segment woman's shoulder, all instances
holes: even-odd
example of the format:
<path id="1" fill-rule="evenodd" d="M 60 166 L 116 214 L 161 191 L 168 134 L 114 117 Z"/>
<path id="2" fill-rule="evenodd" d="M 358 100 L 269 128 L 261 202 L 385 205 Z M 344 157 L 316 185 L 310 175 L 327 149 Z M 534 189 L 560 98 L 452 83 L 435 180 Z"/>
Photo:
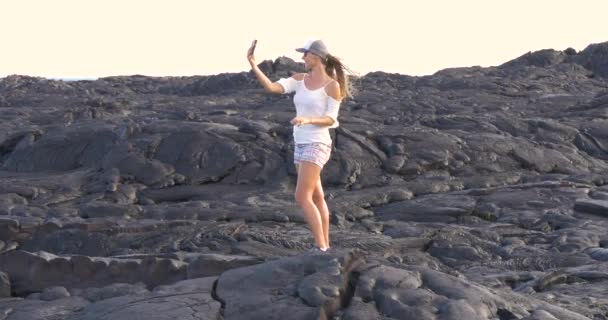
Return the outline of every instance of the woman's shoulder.
<path id="1" fill-rule="evenodd" d="M 340 86 L 338 82 L 334 79 L 329 83 L 325 86 L 325 91 L 328 96 L 333 98 L 335 100 L 341 100 L 340 95 Z"/>

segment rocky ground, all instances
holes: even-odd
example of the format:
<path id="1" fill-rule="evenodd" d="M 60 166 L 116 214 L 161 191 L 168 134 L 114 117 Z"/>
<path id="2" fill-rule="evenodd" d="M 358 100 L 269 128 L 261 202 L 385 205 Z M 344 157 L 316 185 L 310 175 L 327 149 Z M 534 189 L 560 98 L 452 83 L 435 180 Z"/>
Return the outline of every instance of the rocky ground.
<path id="1" fill-rule="evenodd" d="M 321 174 L 332 219 L 332 253 L 309 254 L 312 239 L 293 197 L 295 184 L 291 119 L 296 114 L 290 96 L 265 94 L 249 72 L 195 77 L 110 77 L 92 81 L 65 82 L 24 76 L 0 78 L 0 320 L 67 319 L 71 320 L 120 319 L 502 319 L 608 319 L 608 43 L 591 45 L 581 52 L 546 50 L 531 52 L 497 67 L 452 68 L 422 77 L 374 72 L 353 81 L 359 94 L 341 104 L 340 127 L 332 131 L 334 142 L 332 158 Z M 302 70 L 302 65 L 284 57 L 260 65 L 273 81 Z"/>

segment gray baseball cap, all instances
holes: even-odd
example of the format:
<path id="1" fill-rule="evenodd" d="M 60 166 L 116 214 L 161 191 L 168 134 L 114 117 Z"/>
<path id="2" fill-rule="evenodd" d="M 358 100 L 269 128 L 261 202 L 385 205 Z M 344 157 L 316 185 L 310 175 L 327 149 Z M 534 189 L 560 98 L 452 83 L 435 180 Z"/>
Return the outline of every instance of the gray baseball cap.
<path id="1" fill-rule="evenodd" d="M 296 51 L 299 52 L 303 53 L 310 52 L 319 56 L 322 58 L 326 58 L 329 53 L 329 52 L 325 44 L 320 40 L 310 40 L 301 48 L 297 48 Z"/>

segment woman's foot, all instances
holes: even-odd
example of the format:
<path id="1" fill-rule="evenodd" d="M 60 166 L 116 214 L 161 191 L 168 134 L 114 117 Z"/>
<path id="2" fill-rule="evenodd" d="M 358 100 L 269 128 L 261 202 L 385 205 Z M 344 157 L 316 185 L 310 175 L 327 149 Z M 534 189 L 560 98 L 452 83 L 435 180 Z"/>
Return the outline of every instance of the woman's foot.
<path id="1" fill-rule="evenodd" d="M 310 252 L 328 252 L 326 251 L 330 249 L 328 248 L 322 248 L 315 246 L 313 246 L 310 250 Z"/>

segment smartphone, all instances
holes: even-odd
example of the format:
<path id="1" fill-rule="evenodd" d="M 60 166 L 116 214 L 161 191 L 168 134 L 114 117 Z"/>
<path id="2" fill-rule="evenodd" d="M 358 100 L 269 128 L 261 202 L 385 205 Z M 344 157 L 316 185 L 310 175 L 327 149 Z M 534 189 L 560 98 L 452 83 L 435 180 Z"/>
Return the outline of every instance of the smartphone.
<path id="1" fill-rule="evenodd" d="M 253 40 L 253 41 L 250 48 L 249 49 L 248 55 L 253 55 L 257 44 L 257 40 Z"/>

